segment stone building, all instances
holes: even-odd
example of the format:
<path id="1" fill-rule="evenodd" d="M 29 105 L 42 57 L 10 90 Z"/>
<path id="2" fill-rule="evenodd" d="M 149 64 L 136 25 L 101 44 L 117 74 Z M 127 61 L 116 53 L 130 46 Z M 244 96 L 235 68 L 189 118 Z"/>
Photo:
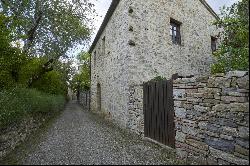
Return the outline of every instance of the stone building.
<path id="1" fill-rule="evenodd" d="M 213 61 L 212 56 L 212 51 L 216 46 L 216 38 L 217 32 L 216 27 L 211 24 L 218 17 L 208 4 L 203 0 L 113 0 L 99 31 L 89 51 L 91 55 L 91 110 L 108 115 L 111 119 L 122 127 L 130 129 L 134 127 L 131 123 L 136 116 L 131 117 L 129 113 L 130 101 L 130 86 L 139 85 L 152 79 L 157 76 L 162 76 L 169 78 L 176 73 L 183 75 L 198 75 L 205 74 L 210 72 L 210 65 Z"/>

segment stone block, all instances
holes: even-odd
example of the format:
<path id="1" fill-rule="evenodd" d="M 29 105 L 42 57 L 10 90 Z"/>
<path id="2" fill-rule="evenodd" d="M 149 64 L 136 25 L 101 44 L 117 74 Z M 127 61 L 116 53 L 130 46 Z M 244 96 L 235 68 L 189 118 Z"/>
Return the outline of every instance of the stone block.
<path id="1" fill-rule="evenodd" d="M 195 120 L 198 116 L 199 117 L 202 115 L 201 112 L 198 112 L 194 110 L 187 110 L 187 118 L 189 116 L 192 120 L 192 116 Z"/>
<path id="2" fill-rule="evenodd" d="M 191 126 L 192 127 L 196 127 L 194 128 L 198 127 L 198 123 L 197 125 L 198 122 L 192 120 L 184 119 L 182 121 L 184 125 Z"/>
<path id="3" fill-rule="evenodd" d="M 207 107 L 212 107 L 216 105 L 209 103 L 208 103 L 199 103 L 200 106 Z"/>
<path id="4" fill-rule="evenodd" d="M 174 99 L 183 98 L 187 97 L 186 96 L 186 94 L 185 89 L 173 89 L 173 93 Z"/>
<path id="5" fill-rule="evenodd" d="M 204 99 L 214 99 L 214 94 L 204 93 L 202 97 Z"/>
<path id="6" fill-rule="evenodd" d="M 229 110 L 229 105 L 227 104 L 219 104 L 215 105 L 212 109 L 213 111 L 218 112 L 224 112 L 228 110 Z"/>
<path id="7" fill-rule="evenodd" d="M 184 109 L 189 110 L 190 110 L 194 108 L 193 104 L 191 104 L 185 103 L 183 106 Z"/>
<path id="8" fill-rule="evenodd" d="M 214 149 L 216 148 L 209 147 L 210 153 L 210 155 L 218 159 L 221 159 L 230 163 L 236 164 L 239 165 L 247 165 L 249 164 L 249 160 L 242 159 L 234 156 L 234 155 L 224 152 L 220 150 Z"/>
<path id="9" fill-rule="evenodd" d="M 207 159 L 207 164 L 210 165 L 218 165 L 218 162 L 216 158 L 209 156 Z"/>
<path id="10" fill-rule="evenodd" d="M 198 130 L 193 127 L 184 125 L 183 124 L 182 129 L 183 133 L 193 135 L 191 136 L 196 136 L 198 132 Z"/>
<path id="11" fill-rule="evenodd" d="M 227 73 L 226 76 L 228 78 L 237 77 L 240 78 L 238 77 L 243 77 L 247 75 L 248 73 L 248 71 L 231 71 Z"/>
<path id="12" fill-rule="evenodd" d="M 207 128 L 207 130 L 213 132 L 218 133 L 222 132 L 222 130 L 220 126 L 215 124 L 208 123 Z"/>
<path id="13" fill-rule="evenodd" d="M 186 118 L 187 113 L 186 109 L 182 108 L 175 107 L 175 116 L 179 118 Z"/>
<path id="14" fill-rule="evenodd" d="M 174 106 L 176 107 L 183 108 L 183 106 L 185 102 L 183 101 L 174 101 Z"/>
<path id="15" fill-rule="evenodd" d="M 222 134 L 221 133 L 220 138 L 227 140 L 232 141 L 235 139 L 231 136 L 229 136 L 227 135 Z"/>
<path id="16" fill-rule="evenodd" d="M 239 133 L 236 128 L 229 127 L 223 126 L 222 129 L 222 133 L 230 136 L 238 137 L 239 135 Z"/>
<path id="17" fill-rule="evenodd" d="M 235 91 L 233 92 L 228 92 L 228 94 L 226 95 L 237 97 L 247 97 L 248 96 L 247 93 L 242 93 Z"/>
<path id="18" fill-rule="evenodd" d="M 247 140 L 249 139 L 249 127 L 240 127 L 238 128 L 239 132 L 239 137 L 240 137 Z"/>
<path id="19" fill-rule="evenodd" d="M 218 159 L 218 164 L 221 165 L 230 165 L 232 164 L 228 162 L 221 159 Z"/>
<path id="20" fill-rule="evenodd" d="M 220 100 L 212 99 L 205 99 L 201 102 L 206 103 L 210 103 L 214 105 L 221 103 L 220 102 Z"/>
<path id="21" fill-rule="evenodd" d="M 207 137 L 220 138 L 220 137 L 219 133 L 209 131 L 205 131 L 204 134 L 206 136 L 205 139 Z"/>
<path id="22" fill-rule="evenodd" d="M 199 122 L 198 124 L 199 128 L 203 130 L 207 129 L 207 127 L 208 123 L 206 122 Z"/>
<path id="23" fill-rule="evenodd" d="M 186 138 L 186 134 L 185 134 L 182 132 L 177 131 L 176 134 L 175 139 L 176 137 L 176 141 L 178 141 L 184 143 Z"/>
<path id="24" fill-rule="evenodd" d="M 211 109 L 210 107 L 205 107 L 198 105 L 194 105 L 194 110 L 202 113 L 206 113 L 212 110 Z"/>
<path id="25" fill-rule="evenodd" d="M 184 149 L 180 148 L 176 148 L 176 155 L 181 159 L 186 159 L 187 155 L 187 153 Z"/>
<path id="26" fill-rule="evenodd" d="M 187 139 L 186 142 L 187 144 L 202 150 L 206 150 L 204 151 L 208 150 L 208 145 L 206 143 L 192 139 Z"/>
<path id="27" fill-rule="evenodd" d="M 249 149 L 247 149 L 238 145 L 235 145 L 235 152 L 239 153 L 246 156 L 249 156 Z"/>
<path id="28" fill-rule="evenodd" d="M 202 88 L 207 87 L 207 83 L 198 83 L 197 86 L 198 88 Z"/>
<path id="29" fill-rule="evenodd" d="M 227 78 L 221 77 L 210 77 L 208 81 L 208 87 L 214 88 L 219 87 L 230 87 L 230 84 L 231 80 Z"/>
<path id="30" fill-rule="evenodd" d="M 209 122 L 210 120 L 210 122 L 215 124 L 218 125 L 229 127 L 236 128 L 238 126 L 235 122 L 234 120 L 224 118 L 212 117 L 214 118 L 210 118 Z"/>
<path id="31" fill-rule="evenodd" d="M 234 152 L 234 155 L 237 157 L 244 159 L 249 160 L 249 155 L 247 156 L 241 154 L 236 152 Z"/>
<path id="32" fill-rule="evenodd" d="M 202 102 L 202 100 L 203 99 L 199 98 L 188 97 L 186 98 L 188 102 L 190 102 L 194 104 L 198 104 Z"/>
<path id="33" fill-rule="evenodd" d="M 209 78 L 208 76 L 200 76 L 202 77 L 197 77 L 196 80 L 196 82 L 207 83 Z"/>
<path id="34" fill-rule="evenodd" d="M 194 93 L 198 93 L 198 89 L 186 89 L 186 91 L 185 89 L 186 93 L 193 94 Z"/>
<path id="35" fill-rule="evenodd" d="M 236 138 L 236 144 L 237 144 L 244 148 L 249 149 L 249 140 L 245 140 L 240 138 Z"/>
<path id="36" fill-rule="evenodd" d="M 223 103 L 227 103 L 228 104 L 233 102 L 237 102 L 242 103 L 248 102 L 248 98 L 247 97 L 243 97 L 229 96 L 221 96 L 221 100 Z"/>
<path id="37" fill-rule="evenodd" d="M 206 138 L 205 139 L 205 143 L 211 147 L 215 148 L 216 149 L 221 150 L 225 152 L 232 153 L 234 152 L 234 142 L 232 141 L 225 140 L 216 138 L 212 138 L 208 137 Z"/>
<path id="38" fill-rule="evenodd" d="M 249 112 L 249 102 L 247 103 L 232 103 L 228 106 L 230 111 L 235 112 Z"/>

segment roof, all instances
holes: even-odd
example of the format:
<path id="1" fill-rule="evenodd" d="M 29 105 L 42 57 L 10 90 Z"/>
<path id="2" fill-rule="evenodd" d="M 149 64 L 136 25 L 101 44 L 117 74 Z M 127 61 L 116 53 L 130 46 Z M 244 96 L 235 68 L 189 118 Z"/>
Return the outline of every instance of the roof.
<path id="1" fill-rule="evenodd" d="M 96 36 L 88 52 L 91 53 L 94 49 L 96 45 L 104 30 L 113 14 L 118 5 L 121 0 L 112 0 L 111 4 L 105 16 L 104 20 L 101 25 L 101 27 L 100 27 Z M 217 19 L 219 19 L 219 17 L 206 1 L 207 0 L 199 0 L 213 16 Z"/>

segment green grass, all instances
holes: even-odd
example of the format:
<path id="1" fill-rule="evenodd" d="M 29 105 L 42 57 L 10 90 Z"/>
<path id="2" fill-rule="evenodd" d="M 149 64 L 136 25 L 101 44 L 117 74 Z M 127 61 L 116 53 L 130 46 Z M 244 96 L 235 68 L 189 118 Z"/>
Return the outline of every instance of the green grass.
<path id="1" fill-rule="evenodd" d="M 0 128 L 5 127 L 12 123 L 16 122 L 20 120 L 24 117 L 30 114 L 43 113 L 48 113 L 54 111 L 58 111 L 63 109 L 65 103 L 65 99 L 63 96 L 59 95 L 52 95 L 38 91 L 34 89 L 29 89 L 17 87 L 10 90 L 5 90 L 0 92 Z"/>

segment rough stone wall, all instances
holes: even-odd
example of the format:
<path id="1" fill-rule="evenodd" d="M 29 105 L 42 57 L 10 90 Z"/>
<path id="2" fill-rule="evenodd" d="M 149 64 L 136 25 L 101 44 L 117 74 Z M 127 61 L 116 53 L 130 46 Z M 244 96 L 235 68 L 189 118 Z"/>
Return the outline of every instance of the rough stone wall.
<path id="1" fill-rule="evenodd" d="M 230 72 L 226 75 L 220 74 L 211 77 L 181 78 L 174 81 L 174 92 L 176 136 L 176 152 L 181 158 L 185 158 L 190 161 L 196 161 L 203 164 L 249 164 L 249 76 L 248 72 L 236 72 Z"/>
<path id="2" fill-rule="evenodd" d="M 143 85 L 131 85 L 129 89 L 129 103 L 128 120 L 128 124 L 127 126 L 131 131 L 143 136 L 144 132 L 144 123 L 143 104 Z"/>
<path id="3" fill-rule="evenodd" d="M 10 153 L 26 139 L 29 135 L 40 127 L 46 119 L 40 119 L 31 117 L 27 117 L 21 121 L 20 124 L 13 124 L 4 129 L 0 129 L 0 161 Z"/>
<path id="4" fill-rule="evenodd" d="M 201 75 L 210 71 L 209 67 L 212 62 L 211 37 L 217 35 L 218 33 L 215 26 L 212 26 L 212 22 L 215 21 L 215 17 L 209 12 L 199 0 L 134 0 L 132 4 L 129 7 L 134 11 L 128 14 L 128 24 L 132 31 L 128 32 L 128 37 L 134 45 L 131 49 L 132 49 L 133 54 L 129 72 L 131 76 L 130 85 L 146 82 L 159 75 L 169 78 L 176 73 L 183 75 Z M 181 45 L 172 44 L 170 33 L 170 17 L 182 23 L 181 28 Z"/>

